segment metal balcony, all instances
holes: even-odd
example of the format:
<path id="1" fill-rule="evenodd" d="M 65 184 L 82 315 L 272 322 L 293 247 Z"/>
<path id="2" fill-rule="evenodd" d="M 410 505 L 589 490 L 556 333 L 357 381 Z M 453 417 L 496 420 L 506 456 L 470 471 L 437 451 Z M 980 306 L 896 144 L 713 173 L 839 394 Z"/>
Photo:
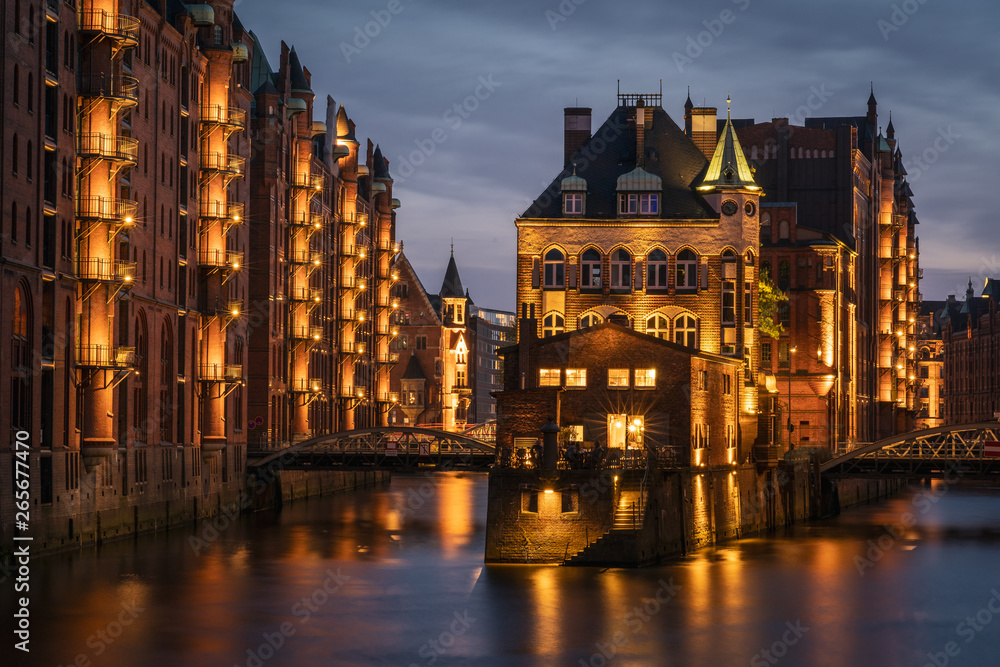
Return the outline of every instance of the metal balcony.
<path id="1" fill-rule="evenodd" d="M 368 224 L 369 216 L 367 212 L 347 212 L 342 215 L 342 224 L 349 225 L 354 225 L 365 226 Z"/>
<path id="2" fill-rule="evenodd" d="M 127 285 L 133 283 L 136 275 L 136 263 L 131 261 L 112 259 L 78 257 L 76 271 L 79 280 L 91 282 L 118 283 Z"/>
<path id="3" fill-rule="evenodd" d="M 346 355 L 365 354 L 367 347 L 365 342 L 356 342 L 344 342 L 340 344 L 339 349 L 340 354 Z"/>
<path id="4" fill-rule="evenodd" d="M 352 385 L 340 385 L 338 388 L 338 397 L 348 399 L 352 398 L 363 399 L 366 394 L 366 387 L 356 387 Z"/>
<path id="5" fill-rule="evenodd" d="M 288 254 L 288 260 L 291 265 L 311 265 L 315 267 L 321 266 L 323 262 L 323 257 L 322 253 L 311 251 L 290 251 Z"/>
<path id="6" fill-rule="evenodd" d="M 78 76 L 77 93 L 82 97 L 89 98 L 108 99 L 126 106 L 133 106 L 138 104 L 138 81 L 133 77 L 125 75 L 92 74 Z"/>
<path id="7" fill-rule="evenodd" d="M 338 285 L 340 289 L 349 290 L 354 289 L 363 283 L 351 275 L 347 277 L 342 277 L 339 282 Z"/>
<path id="8" fill-rule="evenodd" d="M 300 341 L 304 340 L 313 341 L 318 341 L 322 339 L 323 335 L 323 331 L 322 327 L 308 326 L 291 326 L 288 331 L 288 335 L 291 340 Z"/>
<path id="9" fill-rule="evenodd" d="M 137 202 L 129 200 L 111 198 L 96 196 L 78 196 L 77 201 L 77 218 L 100 220 L 104 222 L 111 222 L 125 225 L 134 224 L 137 211 Z"/>
<path id="10" fill-rule="evenodd" d="M 202 153 L 200 159 L 200 166 L 202 170 L 213 172 L 235 177 L 244 175 L 246 158 L 237 155 L 218 153 Z"/>
<path id="11" fill-rule="evenodd" d="M 359 255 L 359 247 L 352 244 L 342 244 L 339 249 L 341 257 L 353 257 Z"/>
<path id="12" fill-rule="evenodd" d="M 102 133 L 78 133 L 77 138 L 77 152 L 79 157 L 103 159 L 135 165 L 137 161 L 138 149 L 138 140 L 128 137 L 117 137 Z"/>
<path id="13" fill-rule="evenodd" d="M 299 378 L 294 378 L 288 383 L 287 388 L 290 393 L 321 393 L 323 389 L 323 381 L 318 378 L 311 378 L 307 379 Z"/>
<path id="14" fill-rule="evenodd" d="M 383 251 L 389 251 L 394 253 L 399 251 L 399 245 L 396 241 L 389 239 L 381 239 L 378 243 L 378 250 Z"/>
<path id="15" fill-rule="evenodd" d="M 317 191 L 322 190 L 324 182 L 322 174 L 292 173 L 288 180 L 288 185 L 293 188 L 314 190 Z"/>
<path id="16" fill-rule="evenodd" d="M 102 369 L 129 369 L 135 367 L 135 348 L 96 344 L 86 345 L 77 345 L 76 360 L 76 365 L 81 368 Z"/>
<path id="17" fill-rule="evenodd" d="M 214 309 L 215 315 L 223 317 L 236 318 L 240 316 L 244 311 L 244 303 L 241 301 L 226 301 L 218 300 Z"/>
<path id="18" fill-rule="evenodd" d="M 204 382 L 236 382 L 243 379 L 243 369 L 242 365 L 225 364 L 208 364 L 199 366 L 199 381 Z"/>
<path id="19" fill-rule="evenodd" d="M 392 403 L 394 404 L 399 402 L 399 392 L 382 392 L 378 394 L 376 401 L 383 403 Z"/>
<path id="20" fill-rule="evenodd" d="M 210 219 L 224 219 L 229 221 L 234 224 L 241 224 L 244 219 L 244 213 L 245 209 L 244 204 L 224 201 L 202 201 L 199 208 L 200 217 Z"/>
<path id="21" fill-rule="evenodd" d="M 211 268 L 225 268 L 231 270 L 239 270 L 243 263 L 243 252 L 223 250 L 202 249 L 199 258 L 199 264 L 204 267 Z"/>
<path id="22" fill-rule="evenodd" d="M 392 365 L 398 363 L 399 359 L 398 353 L 388 353 L 384 354 L 372 355 L 373 362 L 377 364 L 388 365 Z"/>
<path id="23" fill-rule="evenodd" d="M 289 289 L 289 300 L 294 303 L 319 303 L 322 299 L 322 291 L 318 289 L 294 287 Z"/>
<path id="24" fill-rule="evenodd" d="M 310 228 L 314 230 L 318 230 L 323 228 L 327 224 L 327 220 L 324 214 L 305 211 L 299 211 L 290 216 L 289 221 L 290 225 L 295 227 Z"/>
<path id="25" fill-rule="evenodd" d="M 79 31 L 86 33 L 97 33 L 115 40 L 125 47 L 136 46 L 139 38 L 140 22 L 138 18 L 123 14 L 111 13 L 101 9 L 94 10 L 82 10 L 78 11 Z"/>
<path id="26" fill-rule="evenodd" d="M 246 128 L 247 119 L 247 115 L 246 111 L 238 107 L 230 107 L 219 105 L 203 105 L 200 109 L 200 120 L 203 124 L 223 126 L 233 131 L 240 131 Z"/>

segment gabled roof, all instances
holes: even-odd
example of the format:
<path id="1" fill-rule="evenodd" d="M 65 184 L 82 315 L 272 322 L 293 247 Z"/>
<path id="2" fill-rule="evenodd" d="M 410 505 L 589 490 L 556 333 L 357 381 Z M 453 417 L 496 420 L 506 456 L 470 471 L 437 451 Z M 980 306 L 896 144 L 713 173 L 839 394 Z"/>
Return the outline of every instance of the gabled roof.
<path id="1" fill-rule="evenodd" d="M 730 115 L 727 108 L 727 119 L 707 171 L 697 189 L 710 191 L 720 187 L 745 188 L 753 190 L 760 189 L 754 180 L 753 174 L 747 162 L 746 157 L 733 126 Z"/>
<path id="2" fill-rule="evenodd" d="M 464 298 L 466 294 L 458 271 L 453 252 L 452 253 L 446 271 L 440 292 L 438 297 L 445 298 Z"/>
<path id="3" fill-rule="evenodd" d="M 254 95 L 264 92 L 278 92 L 274 86 L 275 76 L 273 71 L 268 61 L 264 50 L 256 34 L 252 31 L 249 31 L 254 43 L 253 50 L 253 56 L 251 64 L 251 79 L 250 88 Z"/>
<path id="4" fill-rule="evenodd" d="M 433 317 L 440 323 L 440 302 L 435 295 L 431 295 L 427 292 L 420 279 L 402 250 L 396 256 L 396 257 L 393 265 L 401 269 L 401 274 L 409 274 L 415 283 L 414 287 L 418 290 L 420 295 L 427 306 L 429 314 Z"/>
<path id="5" fill-rule="evenodd" d="M 404 373 L 401 377 L 401 379 L 412 380 L 427 380 L 426 376 L 420 366 L 416 354 L 411 353 L 410 358 Z"/>
<path id="6" fill-rule="evenodd" d="M 647 150 L 643 170 L 660 178 L 662 185 L 659 217 L 663 219 L 717 220 L 719 216 L 694 189 L 695 183 L 704 172 L 708 163 L 704 155 L 660 106 L 646 106 L 646 113 L 651 116 L 651 125 L 645 130 L 644 141 Z M 618 219 L 617 183 L 618 177 L 633 171 L 638 165 L 636 157 L 636 134 L 633 107 L 618 106 L 567 164 L 577 163 L 577 176 L 586 180 L 588 193 L 585 217 L 589 219 Z M 521 217 L 528 218 L 560 218 L 564 217 L 560 193 L 563 179 L 572 174 L 568 166 L 558 174 Z"/>

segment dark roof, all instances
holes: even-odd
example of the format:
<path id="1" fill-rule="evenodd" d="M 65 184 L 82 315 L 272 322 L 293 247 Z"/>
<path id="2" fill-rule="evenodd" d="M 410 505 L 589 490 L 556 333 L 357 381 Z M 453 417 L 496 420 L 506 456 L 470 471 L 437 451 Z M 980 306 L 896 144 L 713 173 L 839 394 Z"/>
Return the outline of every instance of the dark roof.
<path id="1" fill-rule="evenodd" d="M 416 354 L 411 354 L 410 358 L 404 373 L 401 379 L 406 379 L 427 380 L 426 376 L 420 366 Z"/>
<path id="2" fill-rule="evenodd" d="M 577 163 L 577 175 L 587 180 L 586 218 L 617 218 L 617 179 L 637 167 L 636 153 L 635 108 L 618 106 L 536 200 L 521 216 L 531 218 L 563 218 L 560 190 L 562 180 L 572 173 L 572 163 Z M 666 219 L 718 219 L 718 215 L 693 188 L 708 166 L 708 159 L 661 107 L 646 107 L 652 111 L 652 125 L 645 133 L 646 158 L 643 165 L 644 170 L 661 178 L 663 187 L 660 217 Z"/>
<path id="3" fill-rule="evenodd" d="M 250 87 L 255 96 L 260 93 L 266 93 L 279 94 L 275 86 L 274 87 L 275 77 L 274 73 L 268 61 L 264 50 L 256 34 L 252 30 L 250 33 L 254 43 L 251 65 L 251 82 Z"/>
<path id="4" fill-rule="evenodd" d="M 376 145 L 373 156 L 373 177 L 375 180 L 392 181 L 385 158 L 384 158 L 379 146 Z"/>
<path id="5" fill-rule="evenodd" d="M 466 296 L 465 289 L 462 284 L 453 253 L 449 261 L 441 288 L 438 296 L 445 298 L 460 298 Z"/>
<path id="6" fill-rule="evenodd" d="M 301 92 L 311 94 L 313 93 L 305 77 L 304 72 L 293 46 L 290 51 L 288 61 L 290 72 L 290 81 L 292 92 Z"/>

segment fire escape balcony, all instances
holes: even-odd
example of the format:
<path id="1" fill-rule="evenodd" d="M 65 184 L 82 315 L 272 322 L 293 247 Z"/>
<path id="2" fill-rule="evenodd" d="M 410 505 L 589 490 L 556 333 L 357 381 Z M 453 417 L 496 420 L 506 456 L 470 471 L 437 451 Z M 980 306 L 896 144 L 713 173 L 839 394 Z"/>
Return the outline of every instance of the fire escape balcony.
<path id="1" fill-rule="evenodd" d="M 77 257 L 77 278 L 82 281 L 118 284 L 129 286 L 134 283 L 136 272 L 136 263 L 131 261 L 112 259 Z"/>
<path id="2" fill-rule="evenodd" d="M 239 270 L 243 263 L 243 253 L 238 251 L 205 249 L 202 249 L 199 256 L 199 263 L 203 268 L 218 269 L 226 269 L 232 271 Z"/>
<path id="3" fill-rule="evenodd" d="M 380 239 L 377 245 L 377 249 L 380 251 L 386 251 L 390 252 L 395 253 L 399 251 L 399 243 L 391 239 Z"/>
<path id="4" fill-rule="evenodd" d="M 343 214 L 341 223 L 345 225 L 356 225 L 364 227 L 368 224 L 369 217 L 368 213 L 359 211 L 360 212 L 347 212 Z"/>
<path id="5" fill-rule="evenodd" d="M 134 347 L 125 347 L 96 344 L 79 344 L 76 351 L 76 365 L 81 368 L 96 369 L 108 369 L 121 370 L 134 368 L 136 361 Z"/>
<path id="6" fill-rule="evenodd" d="M 202 105 L 200 111 L 200 120 L 203 125 L 214 126 L 220 126 L 224 128 L 229 132 L 243 131 L 246 127 L 247 121 L 247 115 L 246 111 L 238 107 L 231 107 L 220 105 Z"/>
<path id="7" fill-rule="evenodd" d="M 338 385 L 338 397 L 345 399 L 362 399 L 366 396 L 366 391 L 365 387 L 356 387 L 352 385 L 345 385 Z"/>
<path id="8" fill-rule="evenodd" d="M 203 171 L 221 174 L 230 178 L 243 177 L 245 170 L 246 157 L 230 154 L 205 152 L 200 155 L 200 167 Z"/>
<path id="9" fill-rule="evenodd" d="M 77 133 L 77 153 L 80 158 L 104 159 L 133 166 L 137 163 L 138 147 L 138 141 L 134 138 L 110 135 L 103 133 Z"/>
<path id="10" fill-rule="evenodd" d="M 122 106 L 134 106 L 138 104 L 138 81 L 133 77 L 125 75 L 96 74 L 79 75 L 77 89 L 78 95 L 85 98 L 102 99 L 110 100 Z"/>
<path id="11" fill-rule="evenodd" d="M 323 388 L 323 383 L 322 379 L 316 378 L 292 378 L 288 384 L 287 388 L 290 393 L 305 394 L 318 394 L 322 392 Z"/>
<path id="12" fill-rule="evenodd" d="M 306 266 L 310 266 L 313 268 L 319 268 L 323 263 L 323 254 L 319 252 L 306 250 L 289 251 L 287 255 L 288 261 L 291 265 Z"/>
<path id="13" fill-rule="evenodd" d="M 308 229 L 314 231 L 318 231 L 327 225 L 327 219 L 325 215 L 321 213 L 317 213 L 309 211 L 298 211 L 291 216 L 289 220 L 290 226 Z"/>
<path id="14" fill-rule="evenodd" d="M 373 362 L 380 365 L 393 365 L 398 363 L 399 359 L 398 353 L 388 353 L 372 355 Z"/>
<path id="15" fill-rule="evenodd" d="M 399 401 L 399 392 L 382 392 L 378 394 L 376 401 L 382 403 L 397 404 Z"/>
<path id="16" fill-rule="evenodd" d="M 289 339 L 295 341 L 312 341 L 317 342 L 321 340 L 323 336 L 323 327 L 298 325 L 290 327 L 288 331 Z"/>
<path id="17" fill-rule="evenodd" d="M 322 190 L 324 182 L 323 174 L 293 173 L 288 180 L 288 186 L 299 189 L 306 189 L 316 191 Z"/>
<path id="18" fill-rule="evenodd" d="M 395 337 L 399 335 L 399 330 L 398 325 L 380 325 L 373 327 L 375 335 L 384 336 Z"/>
<path id="19" fill-rule="evenodd" d="M 340 354 L 345 355 L 360 355 L 365 354 L 367 347 L 365 342 L 361 341 L 354 341 L 352 342 L 344 342 L 340 344 L 339 349 Z"/>
<path id="20" fill-rule="evenodd" d="M 137 202 L 129 200 L 111 198 L 96 196 L 79 196 L 77 200 L 77 218 L 115 223 L 125 226 L 134 224 L 137 208 Z"/>
<path id="21" fill-rule="evenodd" d="M 363 289 L 365 284 L 364 278 L 357 278 L 353 276 L 345 276 L 340 279 L 338 284 L 340 288 L 344 290 Z"/>
<path id="22" fill-rule="evenodd" d="M 200 218 L 225 220 L 231 225 L 243 223 L 245 207 L 243 203 L 223 201 L 202 201 L 199 208 Z"/>
<path id="23" fill-rule="evenodd" d="M 108 12 L 102 9 L 95 9 L 91 10 L 80 10 L 78 13 L 80 33 L 94 33 L 105 36 L 118 42 L 119 46 L 124 48 L 133 47 L 138 44 L 140 25 L 140 20 L 135 17 L 123 14 Z"/>
<path id="24" fill-rule="evenodd" d="M 198 380 L 201 382 L 219 382 L 234 383 L 242 381 L 243 377 L 243 369 L 242 365 L 227 364 L 204 364 L 199 366 L 199 376 Z"/>
<path id="25" fill-rule="evenodd" d="M 289 300 L 294 303 L 306 303 L 319 304 L 322 299 L 322 290 L 302 287 L 294 287 L 289 289 Z"/>
<path id="26" fill-rule="evenodd" d="M 341 257 L 356 257 L 359 255 L 359 251 L 360 247 L 353 244 L 342 244 L 339 249 Z"/>

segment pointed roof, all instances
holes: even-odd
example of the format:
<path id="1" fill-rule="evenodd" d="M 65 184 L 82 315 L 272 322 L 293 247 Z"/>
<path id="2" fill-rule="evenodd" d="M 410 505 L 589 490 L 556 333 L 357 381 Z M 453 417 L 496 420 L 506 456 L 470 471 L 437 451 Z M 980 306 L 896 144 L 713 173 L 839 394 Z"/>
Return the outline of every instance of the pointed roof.
<path id="1" fill-rule="evenodd" d="M 373 164 L 374 172 L 373 176 L 374 180 L 392 182 L 392 178 L 389 173 L 388 167 L 378 144 L 377 146 L 376 144 L 373 155 Z"/>
<path id="2" fill-rule="evenodd" d="M 704 191 L 719 187 L 744 188 L 755 190 L 760 189 L 754 180 L 753 173 L 750 168 L 733 126 L 727 100 L 727 119 L 707 171 L 697 189 Z"/>
<path id="3" fill-rule="evenodd" d="M 264 50 L 256 34 L 252 31 L 249 32 L 253 40 L 253 56 L 251 66 L 251 81 L 250 88 L 255 96 L 260 92 L 271 93 L 272 90 L 277 93 L 274 83 L 275 78 L 274 73 L 268 61 Z M 264 88 L 263 92 L 260 88 Z"/>
<path id="4" fill-rule="evenodd" d="M 409 361 L 403 375 L 402 374 L 401 379 L 411 380 L 426 380 L 427 378 L 419 364 L 416 354 L 411 354 Z"/>
<path id="5" fill-rule="evenodd" d="M 361 144 L 356 138 L 352 127 L 343 104 L 341 104 L 338 110 L 336 120 L 336 126 L 337 138 L 340 143 L 356 145 Z"/>
<path id="6" fill-rule="evenodd" d="M 291 89 L 293 93 L 299 93 L 314 94 L 309 85 L 305 77 L 303 69 L 293 45 L 290 51 L 288 60 L 290 71 L 290 77 Z"/>
<path id="7" fill-rule="evenodd" d="M 886 135 L 888 139 L 894 139 L 894 127 L 892 121 L 892 116 L 890 110 L 890 115 L 889 122 L 886 129 Z"/>
<path id="8" fill-rule="evenodd" d="M 873 87 L 873 82 L 871 82 L 870 92 L 870 96 L 867 103 L 869 105 L 877 105 L 877 102 L 874 96 Z"/>
<path id="9" fill-rule="evenodd" d="M 687 111 L 693 108 L 693 102 L 691 101 L 690 94 L 690 86 L 688 86 L 687 91 L 687 98 L 684 107 Z"/>
<path id="10" fill-rule="evenodd" d="M 445 275 L 439 295 L 442 298 L 465 298 L 465 291 L 457 267 L 452 248 L 452 253 L 447 267 Z"/>

